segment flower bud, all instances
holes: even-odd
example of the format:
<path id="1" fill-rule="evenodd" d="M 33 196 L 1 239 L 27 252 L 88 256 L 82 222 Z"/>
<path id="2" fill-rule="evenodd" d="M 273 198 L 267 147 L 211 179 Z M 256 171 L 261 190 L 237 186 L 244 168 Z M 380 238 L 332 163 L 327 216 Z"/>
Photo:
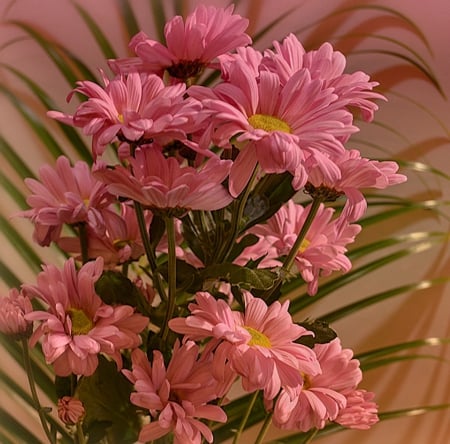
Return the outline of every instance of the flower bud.
<path id="1" fill-rule="evenodd" d="M 0 297 L 0 331 L 16 340 L 29 337 L 32 332 L 32 322 L 25 319 L 25 315 L 33 310 L 30 299 L 14 288 L 10 290 L 8 296 Z"/>
<path id="2" fill-rule="evenodd" d="M 67 425 L 73 425 L 80 421 L 83 417 L 85 413 L 84 407 L 81 401 L 75 398 L 68 396 L 64 396 L 58 400 L 57 406 L 58 416 L 63 423 Z"/>

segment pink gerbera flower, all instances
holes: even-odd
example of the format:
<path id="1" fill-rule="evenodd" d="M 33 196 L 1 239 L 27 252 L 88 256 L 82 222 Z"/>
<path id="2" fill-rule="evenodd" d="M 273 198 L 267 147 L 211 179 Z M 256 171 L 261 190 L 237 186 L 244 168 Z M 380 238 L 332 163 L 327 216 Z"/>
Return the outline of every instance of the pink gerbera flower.
<path id="1" fill-rule="evenodd" d="M 320 158 L 324 169 L 329 162 L 321 153 L 338 153 L 344 150 L 338 137 L 351 134 L 357 130 L 352 124 L 352 114 L 336 102 L 337 98 L 332 88 L 325 88 L 321 80 L 311 78 L 309 71 L 304 69 L 297 72 L 283 86 L 277 74 L 263 70 L 256 78 L 254 68 L 249 66 L 240 58 L 233 63 L 228 63 L 227 68 L 228 81 L 218 85 L 213 89 L 197 86 L 190 87 L 188 93 L 199 100 L 212 112 L 211 128 L 205 133 L 209 138 L 199 142 L 201 145 L 208 144 L 210 135 L 214 143 L 221 147 L 230 148 L 232 144 L 241 149 L 230 171 L 230 193 L 236 197 L 246 185 L 257 163 L 265 173 L 280 173 L 288 171 L 294 176 L 293 185 L 296 190 L 304 185 L 307 179 L 303 165 L 306 159 L 311 156 Z"/>
<path id="2" fill-rule="evenodd" d="M 234 5 L 225 8 L 218 8 L 211 6 L 199 5 L 186 19 L 185 24 L 182 17 L 176 16 L 166 23 L 164 32 L 167 47 L 148 37 L 145 33 L 141 32 L 134 37 L 130 43 L 130 47 L 137 54 L 138 58 L 110 60 L 110 67 L 116 72 L 128 72 L 136 70 L 146 72 L 156 73 L 160 75 L 166 69 L 172 78 L 183 81 L 193 77 L 197 77 L 215 58 L 239 47 L 251 43 L 251 38 L 244 32 L 248 25 L 248 19 L 243 18 L 239 15 L 233 13 Z"/>
<path id="3" fill-rule="evenodd" d="M 343 72 L 346 66 L 346 58 L 341 52 L 335 51 L 330 43 L 325 43 L 317 50 L 306 52 L 299 40 L 294 34 L 290 34 L 281 42 L 273 41 L 274 50 L 266 50 L 262 64 L 265 68 L 277 73 L 285 84 L 294 73 L 304 68 L 308 68 L 312 78 L 324 80 L 326 87 L 333 87 L 339 101 L 343 105 L 361 110 L 363 118 L 367 121 L 371 121 L 378 106 L 373 100 L 378 99 L 386 100 L 384 96 L 372 90 L 379 83 L 371 81 L 368 75 L 360 71 L 349 74 Z"/>
<path id="4" fill-rule="evenodd" d="M 138 145 L 150 144 L 156 141 L 161 145 L 177 140 L 186 141 L 186 132 L 195 130 L 195 120 L 201 107 L 197 101 L 190 99 L 184 99 L 185 85 L 165 86 L 161 78 L 155 75 L 131 73 L 127 76 L 120 75 L 110 81 L 104 76 L 105 88 L 90 81 L 80 81 L 68 97 L 68 101 L 76 91 L 84 95 L 89 99 L 80 104 L 73 116 L 55 111 L 48 111 L 49 116 L 70 125 L 82 128 L 85 134 L 93 136 L 93 150 L 94 158 L 103 153 L 107 144 L 115 140 L 119 140 Z"/>
<path id="5" fill-rule="evenodd" d="M 199 348 L 193 341 L 188 341 L 181 346 L 177 343 L 174 348 L 172 357 L 166 370 L 161 352 L 157 350 L 153 350 L 153 359 L 151 363 L 140 349 L 132 351 L 132 370 L 123 370 L 123 372 L 134 385 L 136 392 L 131 394 L 130 399 L 133 404 L 148 409 L 152 419 L 150 423 L 143 426 L 139 435 L 139 441 L 146 442 L 155 440 L 171 432 L 174 434 L 174 444 L 181 444 L 187 443 L 200 444 L 203 436 L 210 443 L 214 440 L 210 428 L 198 419 L 204 419 L 220 422 L 225 422 L 227 418 L 223 410 L 217 405 L 207 404 L 218 398 L 217 382 L 211 374 L 209 362 L 198 360 Z"/>
<path id="6" fill-rule="evenodd" d="M 44 266 L 42 272 L 37 276 L 37 285 L 24 285 L 23 290 L 25 294 L 39 298 L 48 305 L 48 311 L 35 311 L 25 316 L 28 321 L 41 321 L 30 340 L 32 346 L 43 336 L 42 349 L 47 362 L 53 365 L 55 373 L 60 376 L 73 374 L 90 376 L 98 366 L 98 353 L 104 353 L 115 360 L 120 369 L 122 365 L 121 349 L 134 348 L 140 345 L 141 341 L 139 334 L 148 324 L 148 318 L 134 312 L 134 308 L 127 305 L 110 306 L 104 303 L 95 291 L 94 285 L 102 273 L 104 261 L 99 257 L 95 262 L 88 262 L 77 272 L 73 258 L 66 261 L 63 270 L 53 265 Z"/>
<path id="7" fill-rule="evenodd" d="M 109 192 L 134 200 L 153 210 L 172 210 L 178 215 L 183 214 L 188 210 L 214 210 L 225 207 L 231 202 L 232 198 L 222 184 L 229 172 L 230 161 L 220 160 L 214 157 L 210 159 L 199 169 L 187 166 L 182 166 L 174 157 L 166 158 L 158 151 L 151 149 L 137 149 L 134 158 L 129 159 L 131 170 L 122 166 L 116 166 L 113 170 L 103 163 L 98 163 L 95 172 L 96 177 L 108 185 Z"/>
<path id="8" fill-rule="evenodd" d="M 326 344 L 315 344 L 314 350 L 321 367 L 321 373 L 315 375 L 303 374 L 303 387 L 297 389 L 297 395 L 293 396 L 293 390 L 283 390 L 275 403 L 273 421 L 276 426 L 283 429 L 307 431 L 313 428 L 322 429 L 328 421 L 334 421 L 347 404 L 346 395 L 352 392 L 362 380 L 362 373 L 359 367 L 359 361 L 352 358 L 354 353 L 349 349 L 342 349 L 339 338 L 337 338 Z"/>
<path id="9" fill-rule="evenodd" d="M 63 224 L 91 223 L 97 225 L 102 222 L 101 210 L 108 207 L 114 201 L 114 196 L 107 192 L 107 186 L 92 176 L 90 168 L 87 163 L 78 160 L 72 168 L 67 157 L 62 156 L 57 159 L 55 169 L 47 164 L 39 169 L 40 181 L 29 178 L 25 179 L 26 184 L 33 194 L 27 198 L 27 203 L 33 208 L 18 214 L 31 219 L 35 226 L 33 238 L 40 246 L 47 246 L 53 241 L 58 241 Z"/>
<path id="10" fill-rule="evenodd" d="M 83 404 L 79 399 L 73 397 L 67 396 L 58 399 L 57 406 L 58 417 L 64 424 L 69 425 L 74 425 L 78 422 L 83 418 L 85 414 L 85 410 Z"/>
<path id="11" fill-rule="evenodd" d="M 317 292 L 319 276 L 328 276 L 334 271 L 348 272 L 352 264 L 345 254 L 347 250 L 346 246 L 353 241 L 361 229 L 360 225 L 345 223 L 332 217 L 335 211 L 321 204 L 303 241 L 295 257 L 295 265 L 308 286 L 308 293 L 313 295 Z M 255 260 L 262 257 L 259 267 L 268 267 L 279 266 L 283 264 L 278 258 L 288 255 L 308 216 L 311 205 L 304 208 L 301 204 L 296 204 L 291 200 L 264 224 L 257 225 L 249 231 L 261 238 L 256 245 L 246 248 L 236 262 L 240 264 L 246 263 L 250 259 Z"/>
<path id="12" fill-rule="evenodd" d="M 245 292 L 245 313 L 234 311 L 223 301 L 214 299 L 209 293 L 201 292 L 196 295 L 196 304 L 190 304 L 191 317 L 173 319 L 168 323 L 171 329 L 190 338 L 200 339 L 212 337 L 217 344 L 213 372 L 220 375 L 228 360 L 234 372 L 241 376 L 243 388 L 247 391 L 264 390 L 266 399 L 273 399 L 283 386 L 296 387 L 302 384 L 302 373 L 318 373 L 320 368 L 312 350 L 295 342 L 300 336 L 312 334 L 302 327 L 294 323 L 288 311 L 289 300 L 281 304 L 277 301 L 268 306 L 262 299 L 253 297 L 250 293 Z"/>
<path id="13" fill-rule="evenodd" d="M 346 407 L 340 411 L 335 421 L 342 426 L 354 429 L 366 430 L 379 421 L 377 404 L 373 401 L 374 393 L 363 390 L 355 390 L 346 395 L 347 403 Z"/>
<path id="14" fill-rule="evenodd" d="M 26 319 L 25 315 L 29 313 L 33 310 L 30 299 L 14 288 L 10 290 L 7 296 L 0 297 L 0 332 L 1 332 L 15 339 L 28 338 L 32 332 L 32 322 Z"/>
<path id="15" fill-rule="evenodd" d="M 345 195 L 347 199 L 340 217 L 344 223 L 357 221 L 365 213 L 367 206 L 366 200 L 360 189 L 367 188 L 383 189 L 392 185 L 401 183 L 407 180 L 405 175 L 397 173 L 399 166 L 395 161 L 377 161 L 361 157 L 360 151 L 355 150 L 347 150 L 330 158 L 338 169 L 333 176 L 325 174 L 321 164 L 311 157 L 306 161 L 306 168 L 308 172 L 308 183 L 306 189 L 312 196 L 330 196 L 330 200 L 334 200 L 341 195 Z"/>

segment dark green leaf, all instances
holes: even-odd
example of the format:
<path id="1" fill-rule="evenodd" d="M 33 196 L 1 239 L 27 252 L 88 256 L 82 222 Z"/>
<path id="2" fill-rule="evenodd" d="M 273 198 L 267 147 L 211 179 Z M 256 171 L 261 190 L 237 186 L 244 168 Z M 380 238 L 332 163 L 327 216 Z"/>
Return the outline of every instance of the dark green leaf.
<path id="1" fill-rule="evenodd" d="M 329 327 L 328 323 L 324 322 L 321 320 L 305 320 L 307 321 L 297 323 L 301 326 L 310 331 L 314 333 L 314 335 L 306 335 L 302 336 L 296 340 L 296 342 L 305 345 L 310 348 L 313 348 L 315 344 L 322 344 L 330 342 L 337 337 L 337 333 Z"/>
<path id="2" fill-rule="evenodd" d="M 82 425 L 86 434 L 102 435 L 102 429 L 108 437 L 108 442 L 120 444 L 131 444 L 137 441 L 137 434 L 140 429 L 140 425 L 136 408 L 129 400 L 132 389 L 131 383 L 118 371 L 115 363 L 111 362 L 100 356 L 98 366 L 94 374 L 88 377 L 83 377 L 79 383 L 77 393 L 86 410 L 86 415 Z"/>

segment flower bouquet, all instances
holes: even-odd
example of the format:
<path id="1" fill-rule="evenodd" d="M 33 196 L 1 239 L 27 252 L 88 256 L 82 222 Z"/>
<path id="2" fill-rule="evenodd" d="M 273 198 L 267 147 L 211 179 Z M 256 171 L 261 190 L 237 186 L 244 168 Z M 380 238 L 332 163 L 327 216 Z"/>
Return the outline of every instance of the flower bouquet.
<path id="1" fill-rule="evenodd" d="M 242 433 L 247 427 L 261 422 L 254 443 L 262 443 L 269 426 L 294 433 L 295 442 L 308 442 L 327 427 L 368 429 L 379 420 L 373 393 L 361 388 L 362 373 L 359 362 L 327 322 L 294 315 L 318 293 L 323 278 L 352 270 L 346 248 L 362 230 L 359 222 L 368 209 L 363 190 L 385 188 L 406 181 L 395 162 L 369 159 L 351 147 L 351 135 L 358 131 L 357 118 L 370 122 L 384 96 L 373 89 L 378 85 L 361 71 L 345 73 L 346 58 L 328 43 L 308 52 L 293 33 L 263 52 L 254 48 L 247 32 L 248 20 L 233 12 L 233 7 L 221 8 L 200 5 L 184 20 L 177 15 L 165 24 L 165 45 L 140 32 L 129 43 L 134 56 L 108 60 L 112 75 L 101 72 L 103 84 L 79 80 L 67 100 L 76 95 L 82 99 L 72 115 L 52 110 L 47 115 L 92 137 L 92 162 L 59 156 L 55 164 L 41 167 L 38 178 L 27 179 L 29 209 L 19 213 L 34 224 L 33 240 L 41 246 L 57 245 L 66 256 L 64 265 L 44 264 L 35 284 L 27 283 L 0 299 L 0 331 L 23 343 L 24 358 L 34 404 L 49 442 L 95 443 L 172 442 L 178 443 L 243 442 Z M 54 373 L 58 420 L 38 400 L 29 351 L 37 346 Z M 292 290 L 304 284 L 308 294 L 292 299 Z"/>

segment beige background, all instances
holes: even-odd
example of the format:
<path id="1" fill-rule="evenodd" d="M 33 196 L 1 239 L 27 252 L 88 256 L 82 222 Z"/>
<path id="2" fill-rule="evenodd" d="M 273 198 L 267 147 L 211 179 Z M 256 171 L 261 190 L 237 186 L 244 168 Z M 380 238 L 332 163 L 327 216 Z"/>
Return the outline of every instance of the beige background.
<path id="1" fill-rule="evenodd" d="M 365 2 L 361 1 L 244 1 L 238 10 L 244 15 L 253 14 L 252 27 L 259 29 L 276 15 L 294 6 L 298 8 L 272 30 L 271 35 L 258 45 L 261 50 L 272 41 L 314 22 L 339 6 L 352 7 L 369 4 L 394 8 L 409 17 L 423 32 L 429 43 L 430 49 L 407 28 L 403 27 L 386 12 L 365 10 L 348 14 L 343 22 L 329 22 L 304 31 L 299 35 L 304 41 L 317 46 L 332 33 L 337 41 L 339 35 L 353 29 L 358 33 L 372 32 L 381 37 L 395 38 L 422 56 L 436 76 L 446 95 L 450 95 L 450 30 L 449 26 L 450 6 L 447 0 L 420 2 L 410 0 Z M 401 155 L 408 159 L 425 161 L 450 174 L 449 159 L 449 103 L 415 70 L 409 69 L 410 79 L 401 81 L 402 69 L 392 69 L 400 60 L 385 54 L 368 53 L 349 56 L 349 71 L 363 70 L 413 101 L 389 94 L 389 103 L 383 104 L 376 118 L 377 124 L 363 127 L 361 133 L 356 135 L 354 144 L 368 156 Z M 60 40 L 83 59 L 89 68 L 106 67 L 101 54 L 90 42 L 87 29 L 68 0 L 0 0 L 0 62 L 11 65 L 31 75 L 53 98 L 60 109 L 74 110 L 64 99 L 70 89 L 39 47 L 6 21 L 18 18 L 34 24 Z M 449 285 L 402 296 L 362 311 L 334 324 L 345 346 L 353 348 L 358 352 L 403 341 L 427 337 L 449 337 Z M 382 411 L 409 407 L 450 402 L 449 347 L 428 348 L 415 352 L 435 355 L 443 361 L 431 360 L 411 361 L 368 372 L 361 386 L 376 393 Z M 325 299 L 304 315 L 317 316 L 360 297 L 420 279 L 450 274 L 448 250 L 444 247 L 431 249 L 371 274 L 356 284 Z M 450 435 L 450 413 L 445 411 L 381 423 L 368 432 L 348 432 L 318 441 L 336 444 L 377 444 L 382 442 L 397 444 L 446 444 Z M 40 164 L 50 160 L 43 148 L 4 97 L 0 95 L 0 132 L 26 159 L 29 166 L 36 171 Z M 117 5 L 113 0 L 78 0 L 101 24 L 121 55 L 126 53 Z M 398 187 L 399 195 L 415 194 L 432 198 L 449 199 L 449 183 L 434 176 L 411 173 L 408 184 Z M 381 227 L 386 234 L 434 229 L 448 232 L 448 221 L 443 218 L 437 220 L 418 212 L 407 218 L 398 218 L 391 224 Z M 1 257 L 11 263 L 23 281 L 34 282 L 34 275 L 6 239 L 2 238 Z M 9 408 L 30 428 L 39 428 L 35 415 L 31 414 L 0 385 L 0 405 Z M 14 79 L 0 65 L 0 82 L 11 88 L 46 120 L 44 112 L 21 84 Z M 384 39 L 366 39 L 353 48 L 348 41 L 341 43 L 341 49 L 359 51 L 381 47 L 407 54 L 407 50 Z M 131 2 L 138 13 L 140 24 L 148 34 L 152 34 L 152 22 L 147 1 L 136 0 Z M 18 209 L 8 196 L 1 196 L 0 208 L 3 215 L 10 214 Z M 0 365 L 24 380 L 19 370 L 3 353 Z M 14 224 L 26 238 L 30 238 L 32 228 L 24 221 L 15 219 Z M 360 242 L 383 235 L 378 231 L 369 230 L 361 236 Z M 44 260 L 52 260 L 52 251 L 39 251 Z M 7 175 L 16 181 L 14 172 L 2 163 Z M 224 6 L 224 1 L 206 2 Z M 20 38 L 12 44 L 3 46 L 16 37 Z M 362 140 L 383 148 L 374 148 Z"/>

